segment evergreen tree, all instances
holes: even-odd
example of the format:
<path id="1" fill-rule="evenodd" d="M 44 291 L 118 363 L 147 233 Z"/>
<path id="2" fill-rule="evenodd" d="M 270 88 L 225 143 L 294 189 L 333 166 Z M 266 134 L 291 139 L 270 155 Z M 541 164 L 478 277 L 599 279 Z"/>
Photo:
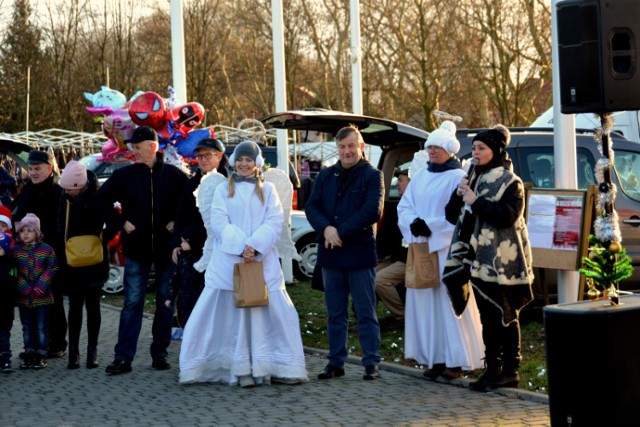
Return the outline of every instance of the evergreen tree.
<path id="1" fill-rule="evenodd" d="M 42 63 L 43 57 L 41 48 L 42 36 L 40 29 L 32 23 L 33 10 L 29 0 L 16 0 L 13 7 L 13 12 L 0 46 L 0 78 L 2 82 L 0 90 L 0 131 L 5 132 L 17 132 L 25 130 L 26 122 L 27 78 L 28 67 L 31 66 L 31 101 L 35 100 L 33 96 L 37 91 L 38 85 L 34 85 L 34 75 L 38 75 L 39 68 Z M 37 109 L 31 108 L 30 118 L 37 114 Z"/>

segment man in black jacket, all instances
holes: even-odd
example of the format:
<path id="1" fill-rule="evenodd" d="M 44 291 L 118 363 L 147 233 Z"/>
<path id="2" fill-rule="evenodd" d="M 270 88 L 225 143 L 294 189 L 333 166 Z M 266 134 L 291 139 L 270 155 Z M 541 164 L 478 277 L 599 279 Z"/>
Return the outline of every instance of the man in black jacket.
<path id="1" fill-rule="evenodd" d="M 46 151 L 31 150 L 28 157 L 29 180 L 11 205 L 14 223 L 21 220 L 28 213 L 34 213 L 40 220 L 44 242 L 52 246 L 56 254 L 64 250 L 64 246 L 60 244 L 61 240 L 57 234 L 56 217 L 60 204 L 63 199 L 63 189 L 58 185 L 56 176 L 57 166 L 53 154 Z M 66 353 L 67 343 L 66 339 L 67 329 L 67 322 L 64 307 L 62 284 L 56 274 L 52 287 L 54 303 L 50 313 L 49 330 L 49 347 L 47 357 L 52 358 L 63 357 Z"/>
<path id="2" fill-rule="evenodd" d="M 121 239 L 125 256 L 124 281 L 125 302 L 120 317 L 118 342 L 115 347 L 114 361 L 106 368 L 106 372 L 113 375 L 130 372 L 141 328 L 146 287 L 152 264 L 155 268 L 156 308 L 152 329 L 153 339 L 150 350 L 153 368 L 160 370 L 171 369 L 167 359 L 167 349 L 170 343 L 173 314 L 173 307 L 167 307 L 164 302 L 171 298 L 170 283 L 173 264 L 171 260 L 173 223 L 176 213 L 177 202 L 176 198 L 181 192 L 187 179 L 186 175 L 176 167 L 163 162 L 163 155 L 158 152 L 158 140 L 156 132 L 151 127 L 143 126 L 135 130 L 131 139 L 127 141 L 134 155 L 136 163 L 116 170 L 100 188 L 97 194 L 109 201 L 121 203 L 121 220 L 122 224 Z"/>
<path id="3" fill-rule="evenodd" d="M 204 226 L 201 214 L 196 204 L 196 199 L 194 193 L 201 183 L 203 176 L 212 171 L 217 170 L 225 154 L 225 147 L 219 140 L 212 138 L 205 138 L 197 144 L 195 149 L 198 168 L 194 176 L 188 179 L 181 193 L 175 220 L 172 259 L 176 265 L 181 243 L 181 233 L 183 229 L 191 225 L 199 225 Z"/>
<path id="4" fill-rule="evenodd" d="M 327 310 L 329 345 L 328 364 L 318 378 L 327 379 L 344 375 L 344 363 L 347 357 L 348 309 L 349 294 L 351 294 L 358 323 L 359 339 L 363 354 L 362 362 L 365 367 L 364 380 L 373 380 L 379 377 L 378 362 L 379 364 L 380 328 L 376 313 L 375 270 L 377 259 L 374 226 L 381 216 L 384 193 L 382 173 L 371 165 L 363 156 L 364 142 L 361 134 L 355 126 L 348 126 L 338 131 L 336 138 L 339 156 L 339 160 L 335 165 L 321 171 L 305 208 L 307 217 L 317 234 L 319 241 L 317 263 L 321 267 L 325 291 L 325 302 Z"/>
<path id="5" fill-rule="evenodd" d="M 204 224 L 194 193 L 199 187 L 204 175 L 218 169 L 225 155 L 225 147 L 220 141 L 214 138 L 205 138 L 197 144 L 195 149 L 198 168 L 194 176 L 185 183 L 177 210 L 177 215 L 175 220 L 172 259 L 176 267 L 175 275 L 172 279 L 174 297 L 177 296 L 177 316 L 179 325 L 184 326 L 204 286 L 204 273 L 194 270 L 194 265 L 202 256 L 202 247 L 207 236 Z M 184 233 L 192 237 L 190 244 L 191 250 L 181 258 Z M 201 240 L 201 244 L 196 244 Z"/>

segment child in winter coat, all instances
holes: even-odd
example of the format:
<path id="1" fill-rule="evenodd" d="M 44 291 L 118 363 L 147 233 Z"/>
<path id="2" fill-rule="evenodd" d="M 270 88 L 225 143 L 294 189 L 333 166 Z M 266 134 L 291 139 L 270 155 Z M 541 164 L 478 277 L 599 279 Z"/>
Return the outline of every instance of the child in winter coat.
<path id="1" fill-rule="evenodd" d="M 13 245 L 13 240 L 10 234 L 6 232 L 11 226 L 11 220 L 0 213 L 0 321 L 0 371 L 4 373 L 12 373 L 11 360 L 12 355 L 10 345 L 11 330 L 14 319 L 14 312 L 16 292 L 15 291 L 15 262 L 11 255 L 11 248 Z"/>
<path id="2" fill-rule="evenodd" d="M 43 242 L 39 217 L 29 212 L 15 227 L 18 235 L 18 241 L 13 251 L 13 256 L 17 264 L 17 281 L 18 303 L 23 332 L 25 356 L 19 369 L 39 369 L 47 367 L 46 357 L 48 350 L 48 338 L 49 310 L 53 302 L 51 285 L 55 274 L 58 269 L 58 265 L 55 253 L 52 247 Z"/>
<path id="3" fill-rule="evenodd" d="M 202 256 L 204 243 L 206 239 L 206 230 L 204 226 L 194 224 L 184 228 L 181 234 L 182 241 L 180 250 L 178 256 L 178 262 L 171 282 L 173 302 L 177 299 L 177 313 L 178 323 L 182 328 L 185 325 L 204 287 L 204 274 L 195 270 L 194 265 Z M 172 300 L 168 300 L 165 302 L 168 308 Z"/>

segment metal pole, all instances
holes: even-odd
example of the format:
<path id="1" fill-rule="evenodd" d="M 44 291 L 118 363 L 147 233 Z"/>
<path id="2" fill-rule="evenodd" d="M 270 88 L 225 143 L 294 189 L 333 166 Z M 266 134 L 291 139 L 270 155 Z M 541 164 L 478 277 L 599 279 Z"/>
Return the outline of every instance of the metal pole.
<path id="1" fill-rule="evenodd" d="M 25 120 L 26 134 L 26 142 L 28 145 L 29 141 L 29 119 L 30 111 L 29 113 L 30 107 L 30 73 L 31 67 L 29 64 L 27 67 L 27 85 L 26 108 L 26 116 Z"/>
<path id="2" fill-rule="evenodd" d="M 175 96 L 177 104 L 182 104 L 187 102 L 186 76 L 186 69 L 184 51 L 183 8 L 182 0 L 171 0 L 170 10 L 171 20 L 172 61 L 173 79 L 173 87 L 175 91 Z"/>
<path id="3" fill-rule="evenodd" d="M 552 0 L 552 74 L 553 96 L 554 130 L 555 179 L 557 188 L 572 189 L 577 189 L 577 174 L 575 124 L 575 116 L 562 114 L 561 112 L 558 40 L 557 15 L 556 5 L 561 0 Z M 566 271 L 558 270 L 557 276 L 558 286 L 558 303 L 577 302 L 580 277 L 578 271 Z"/>
<path id="4" fill-rule="evenodd" d="M 361 57 L 360 24 L 359 0 L 350 0 L 350 19 L 351 41 L 352 82 L 352 104 L 353 114 L 363 115 L 362 86 Z"/>
<path id="5" fill-rule="evenodd" d="M 276 111 L 286 111 L 287 107 L 286 96 L 286 74 L 284 44 L 283 5 L 282 0 L 272 0 L 271 4 L 272 8 L 272 32 L 274 64 L 274 82 Z M 289 177 L 289 154 L 287 136 L 287 131 L 283 129 L 277 129 L 277 152 L 279 169 L 283 170 Z M 293 282 L 292 261 L 290 258 L 282 258 L 282 266 L 285 282 L 289 283 Z M 291 218 L 284 218 L 289 224 Z M 290 227 L 287 228 L 290 234 Z"/>
<path id="6" fill-rule="evenodd" d="M 106 87 L 110 87 L 110 75 L 109 73 L 110 69 L 110 65 L 108 64 L 106 64 Z"/>

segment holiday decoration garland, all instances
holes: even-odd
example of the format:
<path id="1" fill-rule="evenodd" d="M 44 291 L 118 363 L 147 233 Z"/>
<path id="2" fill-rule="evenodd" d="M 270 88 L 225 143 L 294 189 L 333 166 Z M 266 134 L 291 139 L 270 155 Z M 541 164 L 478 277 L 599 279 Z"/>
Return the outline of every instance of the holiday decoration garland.
<path id="1" fill-rule="evenodd" d="M 595 175 L 598 186 L 598 195 L 596 203 L 596 219 L 594 223 L 594 235 L 589 236 L 590 247 L 588 256 L 582 259 L 583 267 L 579 270 L 582 275 L 586 277 L 589 289 L 587 293 L 590 299 L 597 299 L 604 295 L 613 304 L 618 304 L 619 300 L 618 284 L 622 280 L 631 276 L 633 272 L 631 261 L 621 243 L 621 235 L 618 215 L 614 208 L 614 204 L 617 192 L 617 186 L 611 182 L 611 169 L 614 159 L 614 155 L 611 146 L 610 133 L 613 126 L 613 120 L 610 113 L 601 114 L 601 128 L 596 130 L 594 137 L 598 144 L 598 149 L 602 156 L 597 162 L 595 168 Z"/>

